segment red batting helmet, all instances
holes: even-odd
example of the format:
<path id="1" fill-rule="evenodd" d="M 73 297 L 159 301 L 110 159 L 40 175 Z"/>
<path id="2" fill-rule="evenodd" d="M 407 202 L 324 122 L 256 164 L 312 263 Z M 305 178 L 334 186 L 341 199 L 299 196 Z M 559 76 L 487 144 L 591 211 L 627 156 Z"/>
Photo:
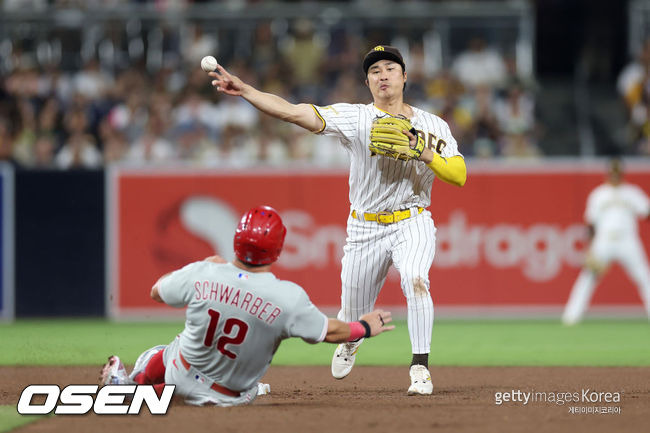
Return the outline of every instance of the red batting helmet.
<path id="1" fill-rule="evenodd" d="M 277 211 L 271 207 L 267 206 L 259 206 L 250 210 L 242 216 L 234 237 L 234 248 L 237 258 L 243 262 L 253 265 L 263 265 L 272 263 L 277 260 L 282 249 L 284 240 L 286 233 L 286 229 Z"/>

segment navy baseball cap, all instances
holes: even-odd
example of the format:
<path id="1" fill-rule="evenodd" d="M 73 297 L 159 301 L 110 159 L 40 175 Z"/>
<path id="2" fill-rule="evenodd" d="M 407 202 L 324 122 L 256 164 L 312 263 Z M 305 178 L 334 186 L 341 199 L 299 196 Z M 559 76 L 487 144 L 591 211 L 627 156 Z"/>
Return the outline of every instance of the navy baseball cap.
<path id="1" fill-rule="evenodd" d="M 402 56 L 398 49 L 392 46 L 386 45 L 378 45 L 369 51 L 365 56 L 363 62 L 363 66 L 364 74 L 367 75 L 369 68 L 376 62 L 380 60 L 390 60 L 395 62 L 401 65 L 404 72 L 406 69 Z"/>

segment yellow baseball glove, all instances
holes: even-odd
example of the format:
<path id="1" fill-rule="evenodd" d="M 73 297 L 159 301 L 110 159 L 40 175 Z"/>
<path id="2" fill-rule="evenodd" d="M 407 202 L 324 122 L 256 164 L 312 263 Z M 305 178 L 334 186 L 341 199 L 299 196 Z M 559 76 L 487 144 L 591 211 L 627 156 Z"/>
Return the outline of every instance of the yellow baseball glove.
<path id="1" fill-rule="evenodd" d="M 416 131 L 408 119 L 399 117 L 386 117 L 376 119 L 373 123 L 371 128 L 369 149 L 372 155 L 376 154 L 407 161 L 410 160 L 418 160 L 425 147 L 425 141 Z M 402 130 L 410 131 L 417 139 L 416 145 L 411 148 L 409 138 Z"/>

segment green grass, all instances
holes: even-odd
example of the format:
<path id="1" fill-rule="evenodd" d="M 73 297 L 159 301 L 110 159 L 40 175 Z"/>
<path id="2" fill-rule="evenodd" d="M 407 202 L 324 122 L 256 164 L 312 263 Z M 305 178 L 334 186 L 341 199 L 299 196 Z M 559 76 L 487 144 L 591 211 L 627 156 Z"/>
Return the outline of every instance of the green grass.
<path id="1" fill-rule="evenodd" d="M 436 365 L 493 366 L 522 365 L 639 366 L 650 366 L 650 324 L 643 320 L 593 320 L 568 328 L 553 320 L 488 320 L 484 321 L 462 320 L 438 320 L 434 328 L 430 363 Z M 118 354 L 126 364 L 132 364 L 143 350 L 157 344 L 167 344 L 182 328 L 182 322 L 141 322 L 115 323 L 98 319 L 58 320 L 20 320 L 12 324 L 0 325 L 0 339 L 4 347 L 0 354 L 0 365 L 86 365 L 101 364 L 110 354 Z M 402 365 L 409 362 L 411 352 L 406 322 L 398 320 L 396 330 L 364 342 L 357 361 L 361 365 Z M 326 344 L 309 345 L 296 338 L 283 342 L 274 359 L 274 365 L 329 365 L 334 346 Z"/>
<path id="2" fill-rule="evenodd" d="M 17 413 L 15 405 L 0 405 L 0 433 L 9 431 L 20 426 L 27 424 L 36 420 L 43 416 L 37 415 L 21 415 Z"/>

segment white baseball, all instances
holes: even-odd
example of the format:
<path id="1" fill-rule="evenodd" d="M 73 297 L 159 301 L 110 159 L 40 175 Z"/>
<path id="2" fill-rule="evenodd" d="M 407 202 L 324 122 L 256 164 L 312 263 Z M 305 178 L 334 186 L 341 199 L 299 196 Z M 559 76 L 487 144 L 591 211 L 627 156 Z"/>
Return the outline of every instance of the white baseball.
<path id="1" fill-rule="evenodd" d="M 201 69 L 207 72 L 211 72 L 216 70 L 218 64 L 216 59 L 212 56 L 206 56 L 202 58 L 201 63 Z"/>

